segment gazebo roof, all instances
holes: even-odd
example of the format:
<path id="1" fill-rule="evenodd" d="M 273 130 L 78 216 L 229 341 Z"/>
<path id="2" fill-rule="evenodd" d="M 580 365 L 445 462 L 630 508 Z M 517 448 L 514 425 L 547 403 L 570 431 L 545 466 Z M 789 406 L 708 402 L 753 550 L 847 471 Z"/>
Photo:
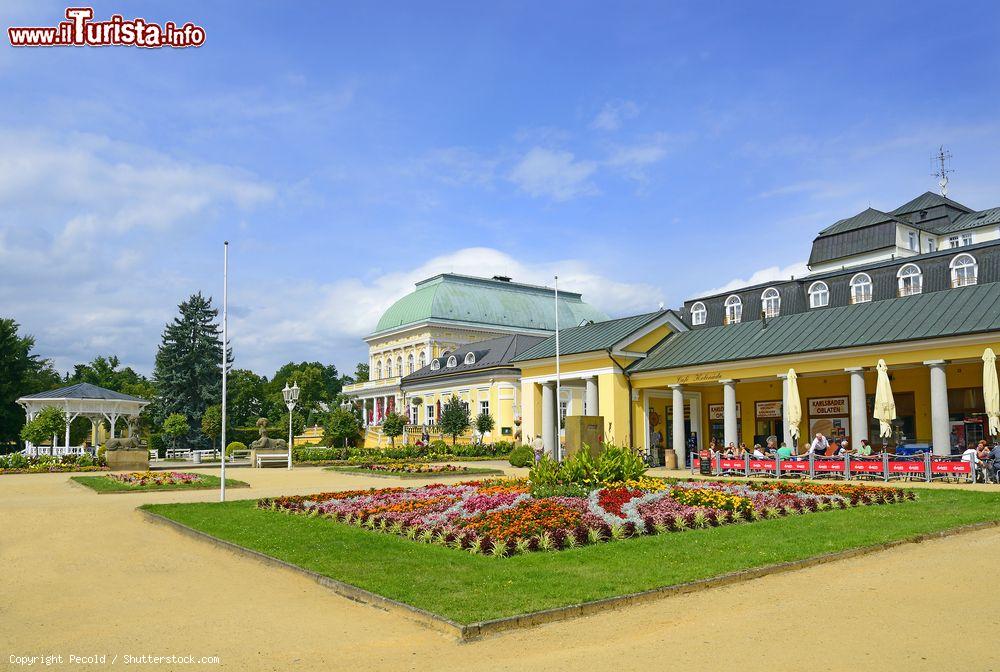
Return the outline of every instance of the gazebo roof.
<path id="1" fill-rule="evenodd" d="M 17 401 L 34 400 L 47 400 L 51 401 L 74 400 L 104 400 L 149 403 L 148 400 L 103 388 L 89 383 L 79 383 L 74 385 L 43 392 L 23 396 Z"/>

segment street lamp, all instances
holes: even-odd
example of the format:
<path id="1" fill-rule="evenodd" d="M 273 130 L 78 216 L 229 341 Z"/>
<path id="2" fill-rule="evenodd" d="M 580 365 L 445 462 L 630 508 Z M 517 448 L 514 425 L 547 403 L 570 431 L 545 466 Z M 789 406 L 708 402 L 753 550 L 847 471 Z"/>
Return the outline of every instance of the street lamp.
<path id="1" fill-rule="evenodd" d="M 345 398 L 339 405 L 342 410 L 348 411 L 352 411 L 353 404 L 350 400 Z M 344 437 L 345 447 L 346 449 L 348 446 L 348 438 L 347 436 Z"/>
<path id="2" fill-rule="evenodd" d="M 282 391 L 283 397 L 289 412 L 289 429 L 288 452 L 288 463 L 287 467 L 290 471 L 292 467 L 293 429 L 292 423 L 293 419 L 293 412 L 298 400 L 300 389 L 295 382 L 290 388 L 286 380 L 286 385 Z"/>

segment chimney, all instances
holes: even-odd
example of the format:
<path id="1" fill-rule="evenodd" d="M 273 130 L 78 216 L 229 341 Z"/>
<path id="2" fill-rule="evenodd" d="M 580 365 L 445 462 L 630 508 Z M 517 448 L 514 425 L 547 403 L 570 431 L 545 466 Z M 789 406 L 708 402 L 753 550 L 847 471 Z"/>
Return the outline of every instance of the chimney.
<path id="1" fill-rule="evenodd" d="M 493 280 L 503 282 L 511 282 L 511 278 L 508 276 L 498 275 L 494 275 L 492 278 Z"/>

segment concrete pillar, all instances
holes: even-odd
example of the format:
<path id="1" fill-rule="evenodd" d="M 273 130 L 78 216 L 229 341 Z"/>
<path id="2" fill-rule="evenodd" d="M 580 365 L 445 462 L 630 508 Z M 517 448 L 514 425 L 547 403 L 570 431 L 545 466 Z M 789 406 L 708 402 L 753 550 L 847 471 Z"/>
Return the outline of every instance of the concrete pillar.
<path id="1" fill-rule="evenodd" d="M 853 367 L 844 370 L 850 375 L 850 424 L 851 448 L 857 448 L 862 440 L 870 440 L 869 433 L 869 424 L 867 415 L 866 394 L 864 372 L 863 367 Z"/>
<path id="2" fill-rule="evenodd" d="M 736 381 L 731 379 L 719 381 L 724 385 L 724 443 L 726 447 L 731 443 L 738 445 L 739 441 L 737 418 L 737 407 L 735 385 Z"/>
<path id="3" fill-rule="evenodd" d="M 948 405 L 947 383 L 945 367 L 947 363 L 943 360 L 931 360 L 923 362 L 930 368 L 930 391 L 932 435 L 932 447 L 934 455 L 950 455 L 951 451 L 950 434 L 950 415 Z"/>
<path id="4" fill-rule="evenodd" d="M 585 415 L 591 416 L 595 416 L 599 414 L 598 408 L 599 408 L 598 386 L 597 377 L 593 376 L 586 379 Z"/>
<path id="5" fill-rule="evenodd" d="M 678 460 L 678 468 L 683 469 L 686 465 L 686 438 L 684 428 L 684 402 L 683 387 L 680 385 L 671 385 L 672 395 L 672 438 L 673 448 Z"/>
<path id="6" fill-rule="evenodd" d="M 554 459 L 558 458 L 557 447 L 558 449 L 558 436 L 556 406 L 555 383 L 542 383 L 542 435 L 544 450 L 545 453 Z"/>

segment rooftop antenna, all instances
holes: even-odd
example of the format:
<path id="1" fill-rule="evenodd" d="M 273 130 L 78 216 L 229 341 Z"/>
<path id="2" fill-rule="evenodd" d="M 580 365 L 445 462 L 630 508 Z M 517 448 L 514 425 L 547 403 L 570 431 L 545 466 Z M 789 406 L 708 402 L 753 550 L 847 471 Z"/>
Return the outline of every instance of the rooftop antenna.
<path id="1" fill-rule="evenodd" d="M 938 170 L 931 175 L 937 177 L 941 195 L 947 197 L 949 179 L 948 174 L 955 171 L 947 167 L 953 155 L 948 151 L 943 149 L 943 145 L 940 145 L 938 154 L 932 157 L 932 161 L 936 161 L 939 166 Z"/>

